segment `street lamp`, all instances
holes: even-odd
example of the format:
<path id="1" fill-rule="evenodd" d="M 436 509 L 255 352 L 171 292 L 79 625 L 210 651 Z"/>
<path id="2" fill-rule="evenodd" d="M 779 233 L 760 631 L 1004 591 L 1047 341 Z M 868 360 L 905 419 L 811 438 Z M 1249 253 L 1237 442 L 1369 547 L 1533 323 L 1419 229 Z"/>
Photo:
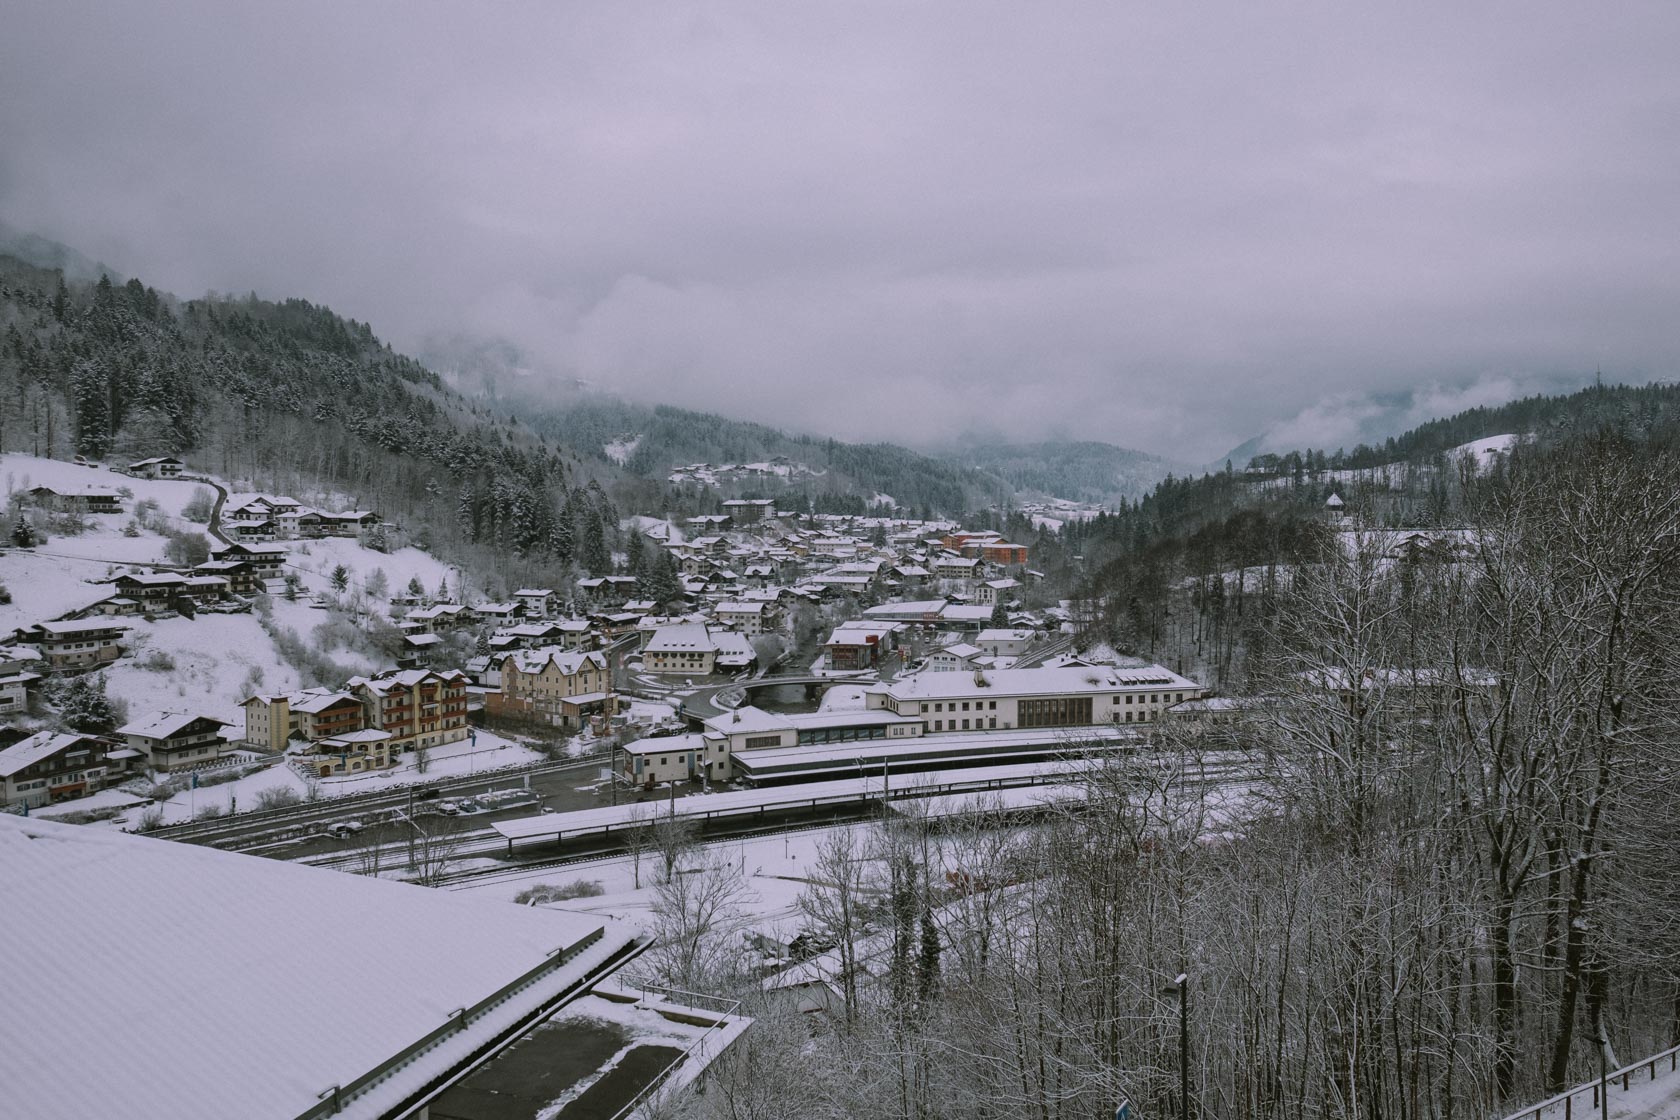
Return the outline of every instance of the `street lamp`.
<path id="1" fill-rule="evenodd" d="M 1608 1040 L 1601 1025 L 1597 1042 L 1599 1054 L 1600 1074 L 1598 1092 L 1601 1120 L 1607 1120 L 1608 1116 L 1607 1089 L 1607 1058 Z"/>
<path id="2" fill-rule="evenodd" d="M 1172 984 L 1161 989 L 1161 995 L 1178 995 L 1179 1004 L 1180 1120 L 1190 1120 L 1188 1058 L 1189 1054 L 1187 1002 L 1188 988 L 1188 974 L 1181 972 L 1175 977 Z"/>

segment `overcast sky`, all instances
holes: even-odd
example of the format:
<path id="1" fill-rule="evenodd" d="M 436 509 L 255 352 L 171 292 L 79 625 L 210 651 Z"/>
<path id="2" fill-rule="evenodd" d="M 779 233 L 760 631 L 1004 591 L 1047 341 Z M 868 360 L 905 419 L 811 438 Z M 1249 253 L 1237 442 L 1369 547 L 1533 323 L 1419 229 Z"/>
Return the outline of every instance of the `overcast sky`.
<path id="1" fill-rule="evenodd" d="M 835 434 L 923 440 L 973 427 L 1104 439 L 1184 459 L 1207 458 L 1267 429 L 1290 442 L 1332 446 L 1356 431 L 1369 394 L 1421 389 L 1429 411 L 1591 375 L 1637 380 L 1671 377 L 1680 347 L 1680 4 L 1309 5 L 874 3 L 204 4 L 9 3 L 0 38 L 0 216 L 184 295 L 247 289 L 326 302 L 412 352 L 434 335 L 502 338 L 521 347 L 547 376 L 581 377 L 604 389 Z"/>

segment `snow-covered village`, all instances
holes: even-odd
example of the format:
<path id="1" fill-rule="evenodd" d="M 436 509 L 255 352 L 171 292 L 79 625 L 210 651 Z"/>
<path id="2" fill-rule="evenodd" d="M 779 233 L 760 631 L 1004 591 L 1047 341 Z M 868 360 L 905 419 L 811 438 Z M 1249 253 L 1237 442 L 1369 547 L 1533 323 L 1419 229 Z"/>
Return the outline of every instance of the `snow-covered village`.
<path id="1" fill-rule="evenodd" d="M 366 4 L 185 9 L 94 1 L 7 11 L 0 61 L 0 1120 L 1590 1120 L 1680 1120 L 1680 358 L 1666 230 L 1679 192 L 1677 9 L 1465 8 L 912 7 Z"/>

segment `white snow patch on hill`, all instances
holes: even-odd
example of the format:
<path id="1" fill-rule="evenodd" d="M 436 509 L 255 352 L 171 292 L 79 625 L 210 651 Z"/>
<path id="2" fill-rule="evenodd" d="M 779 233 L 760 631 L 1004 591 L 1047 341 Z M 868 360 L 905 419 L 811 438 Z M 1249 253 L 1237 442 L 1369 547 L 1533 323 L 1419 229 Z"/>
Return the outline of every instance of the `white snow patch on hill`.
<path id="1" fill-rule="evenodd" d="M 603 450 L 607 457 L 619 465 L 623 465 L 639 446 L 643 438 L 642 434 L 629 438 L 620 438 L 604 445 Z"/>
<path id="2" fill-rule="evenodd" d="M 675 544 L 683 543 L 686 539 L 682 529 L 675 522 L 645 515 L 637 515 L 625 519 L 621 524 L 621 528 L 634 530 L 655 541 L 664 541 Z"/>
<path id="3" fill-rule="evenodd" d="M 109 694 L 128 701 L 131 719 L 156 711 L 189 711 L 234 723 L 243 735 L 243 712 L 239 705 L 252 691 L 285 692 L 302 687 L 297 672 L 288 666 L 253 614 L 226 615 L 201 613 L 195 619 L 169 618 L 149 623 L 137 617 L 121 620 L 131 628 L 125 640 L 129 653 L 104 670 Z M 147 669 L 142 665 L 171 663 L 173 668 Z"/>
<path id="4" fill-rule="evenodd" d="M 136 503 L 149 499 L 156 502 L 169 527 L 192 532 L 205 532 L 205 526 L 181 518 L 181 511 L 203 484 L 187 481 L 148 481 L 84 466 L 20 454 L 0 454 L 0 478 L 5 481 L 7 495 L 39 486 L 67 489 L 131 490 L 134 497 L 123 499 L 120 514 L 89 514 L 83 519 L 90 529 L 78 534 L 49 533 L 48 539 L 33 549 L 6 549 L 0 556 L 0 580 L 12 594 L 13 603 L 0 605 L 0 633 L 60 616 L 110 597 L 111 589 L 102 582 L 131 566 L 166 562 L 164 536 L 143 529 L 137 537 L 124 536 L 123 529 L 133 520 Z"/>
<path id="5" fill-rule="evenodd" d="M 410 546 L 386 553 L 365 547 L 353 538 L 324 538 L 310 541 L 285 542 L 291 547 L 288 568 L 299 575 L 305 588 L 311 593 L 331 594 L 331 573 L 341 563 L 348 569 L 351 589 L 362 587 L 375 570 L 384 570 L 388 587 L 387 598 L 402 593 L 411 579 L 417 579 L 425 593 L 432 595 L 446 577 L 452 594 L 458 590 L 455 570 L 424 551 Z"/>
<path id="6" fill-rule="evenodd" d="M 1497 457 L 1509 453 L 1518 438 L 1513 433 L 1488 437 L 1455 447 L 1448 454 L 1450 461 L 1456 461 L 1467 455 L 1473 459 L 1479 471 L 1488 469 Z"/>

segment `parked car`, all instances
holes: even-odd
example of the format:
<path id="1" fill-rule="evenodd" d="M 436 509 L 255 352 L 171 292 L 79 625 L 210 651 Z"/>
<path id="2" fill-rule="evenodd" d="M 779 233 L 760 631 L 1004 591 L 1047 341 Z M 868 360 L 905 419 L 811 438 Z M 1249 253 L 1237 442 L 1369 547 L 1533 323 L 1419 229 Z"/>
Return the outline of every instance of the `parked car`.
<path id="1" fill-rule="evenodd" d="M 345 839 L 362 831 L 365 827 L 362 821 L 354 821 L 334 822 L 326 827 L 325 833 L 335 839 Z"/>

